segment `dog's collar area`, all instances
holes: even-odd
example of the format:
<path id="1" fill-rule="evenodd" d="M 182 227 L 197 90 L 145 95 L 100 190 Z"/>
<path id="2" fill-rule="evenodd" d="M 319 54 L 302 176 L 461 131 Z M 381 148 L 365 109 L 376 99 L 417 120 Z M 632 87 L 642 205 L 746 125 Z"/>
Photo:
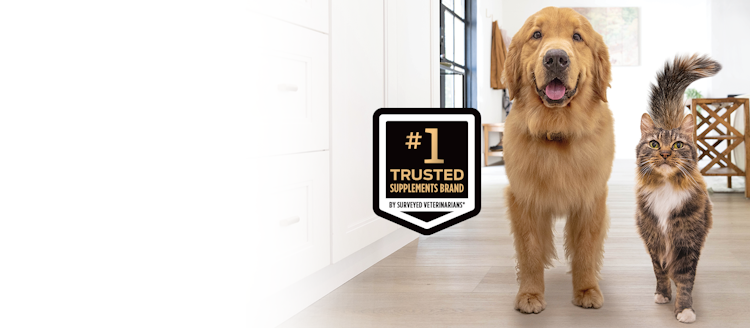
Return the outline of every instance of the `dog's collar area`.
<path id="1" fill-rule="evenodd" d="M 546 138 L 548 141 L 561 142 L 566 140 L 564 139 L 566 139 L 564 134 L 560 132 L 547 132 L 546 134 Z"/>

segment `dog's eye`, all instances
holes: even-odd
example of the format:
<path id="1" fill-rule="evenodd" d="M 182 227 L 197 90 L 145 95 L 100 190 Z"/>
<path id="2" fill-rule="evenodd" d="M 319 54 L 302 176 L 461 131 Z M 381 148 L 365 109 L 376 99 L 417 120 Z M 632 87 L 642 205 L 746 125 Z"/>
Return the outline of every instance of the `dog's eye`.
<path id="1" fill-rule="evenodd" d="M 535 31 L 532 37 L 535 39 L 539 39 L 543 36 L 542 35 L 540 31 L 536 31 L 536 33 Z"/>
<path id="2" fill-rule="evenodd" d="M 654 149 L 658 149 L 659 147 L 659 143 L 657 141 L 653 140 L 651 142 L 650 140 L 649 146 Z"/>
<path id="3" fill-rule="evenodd" d="M 683 143 L 679 141 L 677 142 L 673 145 L 674 149 L 679 149 L 683 147 Z"/>
<path id="4" fill-rule="evenodd" d="M 578 33 L 574 33 L 573 38 L 574 41 L 582 41 L 582 38 L 580 34 Z"/>

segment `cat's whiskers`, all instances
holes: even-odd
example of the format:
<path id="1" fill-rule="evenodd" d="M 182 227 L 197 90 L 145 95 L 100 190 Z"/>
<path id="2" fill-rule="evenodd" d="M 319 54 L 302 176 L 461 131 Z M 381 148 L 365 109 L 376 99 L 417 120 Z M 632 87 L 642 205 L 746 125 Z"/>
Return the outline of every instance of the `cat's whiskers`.
<path id="1" fill-rule="evenodd" d="M 678 159 L 688 170 L 692 171 L 695 167 L 694 163 L 687 161 L 683 159 L 679 159 L 678 157 Z"/>
<path id="2" fill-rule="evenodd" d="M 699 187 L 699 185 L 695 179 L 687 172 L 692 169 L 682 167 L 687 163 L 682 160 L 683 159 L 675 158 L 677 163 L 676 167 L 688 178 L 691 180 L 687 180 L 692 183 L 693 186 L 698 187 Z"/>
<path id="3" fill-rule="evenodd" d="M 688 161 L 684 159 L 679 158 L 675 158 L 675 159 L 680 165 L 681 163 L 683 167 L 690 172 L 692 172 L 693 171 L 695 167 L 693 163 Z"/>
<path id="4" fill-rule="evenodd" d="M 650 174 L 653 170 L 653 164 L 649 161 L 648 160 L 644 162 L 639 166 L 641 167 L 639 171 L 640 175 L 644 177 Z M 647 166 L 646 164 L 652 164 Z"/>
<path id="5" fill-rule="evenodd" d="M 644 164 L 642 165 L 641 165 L 639 170 L 641 175 L 644 175 L 650 171 L 650 166 L 645 166 L 645 164 Z"/>

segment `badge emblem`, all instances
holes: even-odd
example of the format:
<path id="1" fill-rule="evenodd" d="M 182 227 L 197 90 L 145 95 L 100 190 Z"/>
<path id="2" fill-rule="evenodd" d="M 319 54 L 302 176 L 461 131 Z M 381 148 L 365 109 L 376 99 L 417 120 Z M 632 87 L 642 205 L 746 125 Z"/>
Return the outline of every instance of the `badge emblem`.
<path id="1" fill-rule="evenodd" d="M 373 117 L 374 144 L 373 153 L 373 193 L 373 208 L 377 215 L 422 234 L 429 235 L 477 215 L 481 208 L 481 181 L 479 153 L 480 142 L 479 135 L 481 118 L 477 111 L 469 108 L 457 109 L 404 109 L 384 108 L 376 111 Z"/>

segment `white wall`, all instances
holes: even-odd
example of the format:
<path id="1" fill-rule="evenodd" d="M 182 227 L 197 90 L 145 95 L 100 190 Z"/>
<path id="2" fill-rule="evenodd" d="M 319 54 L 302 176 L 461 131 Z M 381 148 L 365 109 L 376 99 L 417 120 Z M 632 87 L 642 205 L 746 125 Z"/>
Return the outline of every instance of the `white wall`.
<path id="1" fill-rule="evenodd" d="M 492 89 L 490 85 L 490 76 L 492 25 L 493 20 L 497 20 L 501 29 L 503 29 L 503 17 L 502 12 L 503 0 L 478 0 L 477 7 L 477 81 L 478 88 L 477 91 L 478 105 L 476 109 L 482 114 L 482 123 L 498 123 L 504 121 L 504 112 L 502 108 L 502 100 L 503 90 Z M 499 133 L 490 133 L 490 145 L 495 145 L 499 140 Z M 485 146 L 482 145 L 482 152 Z"/>
<path id="2" fill-rule="evenodd" d="M 750 2 L 743 0 L 711 0 L 711 35 L 713 56 L 723 65 L 723 70 L 713 80 L 713 88 L 712 97 L 724 97 L 730 94 L 741 94 L 750 93 L 750 62 L 746 59 L 750 51 L 750 40 L 747 35 L 750 30 Z"/>
<path id="3" fill-rule="evenodd" d="M 609 105 L 614 114 L 616 142 L 616 158 L 635 159 L 634 149 L 640 137 L 639 126 L 639 118 L 647 108 L 649 84 L 654 81 L 657 70 L 661 69 L 665 60 L 673 58 L 676 54 L 697 52 L 711 55 L 710 8 L 709 0 L 665 0 L 661 1 L 645 0 L 556 0 L 538 0 L 536 1 L 504 1 L 502 11 L 504 28 L 515 34 L 529 16 L 547 6 L 568 7 L 640 7 L 640 49 L 641 57 L 639 66 L 612 66 L 612 87 L 608 92 Z M 702 92 L 704 96 L 712 97 L 710 78 L 695 82 L 693 87 Z"/>

